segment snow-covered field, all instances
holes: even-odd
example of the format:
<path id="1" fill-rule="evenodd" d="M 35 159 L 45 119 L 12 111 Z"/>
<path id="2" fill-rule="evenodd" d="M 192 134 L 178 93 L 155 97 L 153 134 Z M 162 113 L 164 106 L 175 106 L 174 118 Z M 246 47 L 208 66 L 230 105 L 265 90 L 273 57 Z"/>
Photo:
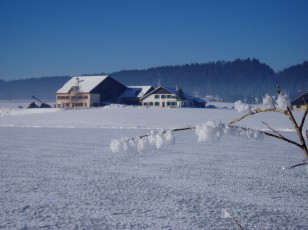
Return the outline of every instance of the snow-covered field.
<path id="1" fill-rule="evenodd" d="M 182 127 L 205 123 L 209 120 L 228 122 L 239 116 L 235 110 L 229 109 L 159 109 L 123 107 L 112 106 L 103 108 L 73 110 L 55 109 L 16 109 L 0 103 L 0 228 L 5 229 L 205 229 L 237 229 L 237 225 L 228 216 L 227 210 L 247 229 L 308 229 L 308 174 L 307 167 L 299 167 L 292 169 L 282 169 L 304 161 L 304 154 L 297 148 L 284 142 L 268 137 L 261 141 L 240 139 L 225 135 L 219 143 L 198 143 L 196 134 L 192 131 L 184 131 L 175 134 L 175 145 L 167 146 L 160 149 L 142 153 L 135 151 L 115 154 L 110 151 L 110 140 L 146 134 L 154 129 Z M 280 114 L 268 113 L 255 115 L 239 124 L 256 129 L 267 129 L 260 121 L 265 121 L 288 137 L 296 139 L 296 135 L 292 130 L 288 118 Z M 301 112 L 295 112 L 296 119 L 301 119 Z"/>

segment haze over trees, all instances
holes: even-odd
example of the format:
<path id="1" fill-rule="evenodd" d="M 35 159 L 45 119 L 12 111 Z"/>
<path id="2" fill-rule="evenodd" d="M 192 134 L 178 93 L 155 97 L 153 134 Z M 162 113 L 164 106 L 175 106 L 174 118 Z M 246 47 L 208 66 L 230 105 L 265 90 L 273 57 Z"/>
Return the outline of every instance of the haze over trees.
<path id="1" fill-rule="evenodd" d="M 152 85 L 155 87 L 159 84 L 166 86 L 171 86 L 180 85 L 185 92 L 202 97 L 209 95 L 218 97 L 225 101 L 243 100 L 249 103 L 259 101 L 266 93 L 274 95 L 276 86 L 280 85 L 290 97 L 292 101 L 299 96 L 299 91 L 304 94 L 308 89 L 308 62 L 306 61 L 301 64 L 289 67 L 276 73 L 270 66 L 255 59 L 249 59 L 237 59 L 233 61 L 222 61 L 203 63 L 197 63 L 181 65 L 156 67 L 142 70 L 125 70 L 108 74 L 113 78 L 126 85 Z M 66 76 L 64 77 L 47 77 L 35 79 L 18 80 L 10 81 L 0 81 L 0 99 L 28 99 L 35 95 L 43 99 L 54 100 L 56 91 L 70 78 Z"/>

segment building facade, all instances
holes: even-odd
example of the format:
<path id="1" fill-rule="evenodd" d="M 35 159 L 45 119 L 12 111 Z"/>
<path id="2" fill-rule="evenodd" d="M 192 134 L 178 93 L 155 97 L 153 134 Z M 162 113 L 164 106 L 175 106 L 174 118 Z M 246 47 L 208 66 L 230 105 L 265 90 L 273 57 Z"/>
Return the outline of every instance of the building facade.
<path id="1" fill-rule="evenodd" d="M 183 92 L 181 88 L 178 87 L 174 88 L 168 87 L 164 87 L 160 86 L 144 96 L 141 100 L 143 106 L 164 107 L 174 108 L 189 107 L 205 107 L 205 101 L 199 98 L 193 97 Z"/>
<path id="2" fill-rule="evenodd" d="M 85 108 L 104 105 L 106 103 L 116 102 L 117 98 L 126 90 L 126 87 L 120 83 L 108 76 L 81 76 L 79 77 L 73 77 L 58 90 L 56 94 L 56 107 L 61 108 Z"/>

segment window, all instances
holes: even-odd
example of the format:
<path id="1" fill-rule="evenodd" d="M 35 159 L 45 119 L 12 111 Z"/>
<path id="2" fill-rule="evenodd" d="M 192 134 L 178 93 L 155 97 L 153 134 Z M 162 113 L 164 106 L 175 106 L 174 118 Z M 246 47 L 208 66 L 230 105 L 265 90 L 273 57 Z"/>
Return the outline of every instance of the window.
<path id="1" fill-rule="evenodd" d="M 160 95 L 155 95 L 155 99 L 159 99 L 160 97 Z"/>
<path id="2" fill-rule="evenodd" d="M 164 99 L 166 98 L 166 95 L 161 95 L 161 98 Z"/>
<path id="3" fill-rule="evenodd" d="M 172 98 L 172 95 L 167 95 L 168 100 L 169 99 Z"/>
<path id="4" fill-rule="evenodd" d="M 160 103 L 159 102 L 155 102 L 155 106 L 160 106 Z"/>
<path id="5" fill-rule="evenodd" d="M 149 105 L 152 106 L 153 106 L 153 102 L 149 102 Z"/>

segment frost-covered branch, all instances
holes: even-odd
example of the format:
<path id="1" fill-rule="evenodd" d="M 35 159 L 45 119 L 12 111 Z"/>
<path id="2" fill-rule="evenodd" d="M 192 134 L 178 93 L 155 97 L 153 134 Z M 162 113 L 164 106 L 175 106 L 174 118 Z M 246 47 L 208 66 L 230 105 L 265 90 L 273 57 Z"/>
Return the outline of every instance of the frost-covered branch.
<path id="1" fill-rule="evenodd" d="M 239 137 L 258 139 L 262 139 L 266 135 L 279 139 L 294 145 L 302 149 L 308 159 L 308 149 L 302 131 L 308 111 L 307 108 L 299 126 L 296 121 L 290 108 L 290 101 L 287 94 L 280 91 L 276 100 L 268 95 L 267 94 L 263 100 L 264 105 L 268 108 L 259 108 L 255 109 L 251 106 L 240 101 L 236 102 L 234 107 L 239 113 L 243 113 L 244 115 L 226 124 L 221 122 L 209 121 L 204 124 L 200 124 L 195 126 L 168 130 L 162 130 L 157 132 L 153 131 L 150 133 L 142 136 L 131 138 L 123 138 L 119 140 L 112 140 L 110 145 L 111 151 L 117 153 L 122 152 L 126 152 L 133 149 L 137 150 L 139 152 L 145 151 L 151 149 L 158 149 L 166 145 L 174 144 L 175 140 L 174 133 L 180 131 L 195 130 L 199 142 L 204 142 L 208 141 L 215 142 L 219 141 L 223 135 L 229 135 Z M 284 114 L 288 117 L 297 133 L 300 140 L 300 144 L 287 138 L 264 122 L 264 124 L 274 133 L 236 126 L 235 124 L 249 117 L 259 113 L 263 113 L 266 112 L 276 112 Z"/>
<path id="2" fill-rule="evenodd" d="M 233 125 L 248 117 L 259 113 L 270 112 L 274 112 L 285 113 L 285 111 L 281 109 L 277 108 L 261 108 L 253 110 L 248 113 L 247 113 L 240 117 L 230 122 L 229 121 L 229 125 Z"/>
<path id="3" fill-rule="evenodd" d="M 307 107 L 302 118 L 299 128 L 302 133 L 302 131 L 305 121 L 306 117 L 308 113 L 308 109 Z"/>
<path id="4" fill-rule="evenodd" d="M 296 142 L 289 139 L 285 137 L 280 133 L 276 130 L 275 130 L 268 125 L 267 123 L 263 122 L 263 124 L 267 126 L 272 132 L 276 133 L 276 135 L 266 132 L 263 133 L 269 136 L 274 137 L 278 139 L 280 139 L 287 142 L 297 146 L 301 148 L 301 145 Z"/>
<path id="5" fill-rule="evenodd" d="M 149 134 L 138 137 L 132 138 L 123 138 L 119 140 L 115 139 L 111 141 L 110 147 L 112 152 L 117 153 L 126 152 L 130 150 L 136 150 L 139 152 L 145 151 L 153 149 L 158 149 L 166 145 L 174 144 L 174 131 L 172 130 L 162 130 L 158 132 L 151 131 L 151 133 Z"/>
<path id="6" fill-rule="evenodd" d="M 283 114 L 287 116 L 291 122 L 295 131 L 297 132 L 300 142 L 301 143 L 298 143 L 287 138 L 283 136 L 277 131 L 275 130 L 265 123 L 267 126 L 274 134 L 267 132 L 262 132 L 267 135 L 287 142 L 297 146 L 303 150 L 307 158 L 308 156 L 308 151 L 307 147 L 302 131 L 302 129 L 304 125 L 306 117 L 308 113 L 307 108 L 306 110 L 301 121 L 300 125 L 297 123 L 290 108 L 290 101 L 288 97 L 288 95 L 283 92 L 280 92 L 276 101 L 273 103 L 272 97 L 271 97 L 267 95 L 266 96 L 263 101 L 264 105 L 267 105 L 271 107 L 269 108 L 264 108 L 252 110 L 245 114 L 239 118 L 236 119 L 228 124 L 233 125 L 238 122 L 250 116 L 252 116 L 258 113 L 269 112 L 278 112 Z M 270 105 L 272 104 L 273 106 Z"/>
<path id="7" fill-rule="evenodd" d="M 240 230 L 244 230 L 244 229 L 240 222 L 226 209 L 224 209 L 223 212 L 223 217 L 226 218 L 231 218 Z"/>
<path id="8" fill-rule="evenodd" d="M 307 165 L 308 165 L 308 162 L 304 162 L 304 163 L 297 164 L 288 168 L 288 169 L 292 169 L 296 167 Z"/>
<path id="9" fill-rule="evenodd" d="M 126 152 L 132 150 L 136 150 L 139 152 L 143 152 L 149 150 L 162 148 L 164 146 L 174 144 L 175 140 L 174 133 L 179 131 L 194 130 L 198 138 L 198 142 L 218 142 L 223 135 L 229 135 L 237 137 L 252 139 L 263 139 L 264 134 L 260 131 L 255 130 L 236 126 L 232 126 L 219 122 L 209 121 L 204 124 L 200 124 L 192 127 L 180 128 L 168 130 L 163 130 L 156 132 L 152 131 L 148 134 L 142 136 L 131 138 L 123 138 L 119 140 L 112 140 L 110 146 L 112 152 L 117 153 Z"/>

